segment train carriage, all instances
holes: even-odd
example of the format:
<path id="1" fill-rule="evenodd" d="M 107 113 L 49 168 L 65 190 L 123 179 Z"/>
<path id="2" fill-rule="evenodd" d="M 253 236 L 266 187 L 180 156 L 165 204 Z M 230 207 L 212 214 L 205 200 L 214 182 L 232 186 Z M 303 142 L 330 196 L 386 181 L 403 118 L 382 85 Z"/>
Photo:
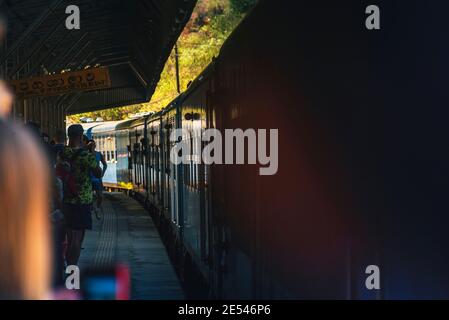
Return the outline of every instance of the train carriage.
<path id="1" fill-rule="evenodd" d="M 202 162 L 201 153 L 195 150 L 202 150 L 204 144 L 202 140 L 202 133 L 208 128 L 207 117 L 207 106 L 210 90 L 214 66 L 212 63 L 196 80 L 192 82 L 179 101 L 179 108 L 178 115 L 180 118 L 180 126 L 184 131 L 183 139 L 186 146 L 190 153 L 187 157 L 187 162 L 180 165 L 180 174 L 182 174 L 182 184 L 181 188 L 182 202 L 181 208 L 183 216 L 183 243 L 188 249 L 193 260 L 205 278 L 209 280 L 210 274 L 209 269 L 212 256 L 210 251 L 209 242 L 210 231 L 209 230 L 209 201 L 208 176 L 209 166 Z"/>
<path id="2" fill-rule="evenodd" d="M 355 28 L 360 22 L 356 13 L 363 12 L 363 4 L 348 5 L 323 0 L 314 2 L 299 1 L 300 11 L 290 11 L 269 1 L 262 1 L 229 38 L 211 66 L 191 84 L 187 90 L 158 114 L 120 124 L 116 129 L 118 153 L 128 160 L 128 176 L 134 187 L 134 192 L 149 206 L 182 279 L 188 286 L 202 290 L 205 284 L 208 296 L 216 298 L 323 298 L 352 299 L 448 297 L 447 270 L 437 269 L 426 273 L 424 259 L 436 266 L 448 266 L 447 242 L 447 206 L 441 185 L 448 186 L 439 174 L 449 157 L 445 152 L 434 153 L 444 144 L 448 128 L 441 122 L 447 115 L 435 99 L 445 91 L 426 80 L 412 77 L 404 85 L 400 71 L 408 69 L 423 50 L 411 37 L 387 45 L 395 54 L 390 57 L 375 54 L 378 42 L 387 41 L 389 34 L 370 38 L 363 28 Z M 227 129 L 277 129 L 279 141 L 271 141 L 264 151 L 270 150 L 273 142 L 278 148 L 278 167 L 274 175 L 260 176 L 261 163 L 236 165 L 222 164 L 205 165 L 196 154 L 186 154 L 187 162 L 177 165 L 170 162 L 170 152 L 176 143 L 169 138 L 175 128 L 184 128 L 183 142 L 194 149 L 205 146 L 200 133 L 205 129 L 213 128 L 223 132 Z M 365 269 L 371 265 L 382 266 L 381 290 L 367 290 Z M 429 122 L 423 124 L 421 112 L 408 92 L 420 92 Z M 391 26 L 391 32 L 410 32 L 398 24 Z M 285 23 L 263 28 L 274 18 Z M 428 168 L 428 175 L 417 175 L 416 168 Z M 289 30 L 298 30 L 297 34 L 285 33 Z M 407 293 L 401 288 L 409 282 Z M 429 223 L 422 229 L 422 221 Z M 391 70 L 390 65 L 400 66 Z"/>

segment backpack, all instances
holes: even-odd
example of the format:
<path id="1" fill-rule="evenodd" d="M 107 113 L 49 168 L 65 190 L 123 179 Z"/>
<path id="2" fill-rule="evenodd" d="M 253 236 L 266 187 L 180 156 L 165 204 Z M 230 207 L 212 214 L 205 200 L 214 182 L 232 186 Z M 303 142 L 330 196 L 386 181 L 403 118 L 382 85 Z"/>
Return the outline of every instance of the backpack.
<path id="1" fill-rule="evenodd" d="M 60 153 L 62 157 L 62 161 L 57 164 L 55 170 L 56 170 L 56 174 L 61 180 L 63 184 L 63 188 L 64 198 L 73 198 L 79 196 L 79 188 L 76 179 L 74 171 L 74 164 L 77 157 L 85 150 L 79 148 L 71 157 L 67 158 L 63 157 L 64 151 Z"/>

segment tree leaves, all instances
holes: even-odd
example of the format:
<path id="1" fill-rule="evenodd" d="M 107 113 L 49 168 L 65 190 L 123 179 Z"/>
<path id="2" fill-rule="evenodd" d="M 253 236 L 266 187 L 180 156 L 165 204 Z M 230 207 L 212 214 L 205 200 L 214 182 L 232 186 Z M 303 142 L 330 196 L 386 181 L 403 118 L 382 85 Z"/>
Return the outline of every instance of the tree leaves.
<path id="1" fill-rule="evenodd" d="M 207 67 L 214 57 L 218 55 L 221 47 L 226 39 L 250 9 L 256 4 L 258 0 L 199 0 L 190 20 L 178 40 L 181 91 L 185 90 L 189 82 L 193 80 Z M 141 112 L 158 111 L 165 107 L 177 96 L 175 54 L 173 50 L 165 66 L 154 94 L 150 102 L 141 104 L 70 116 L 69 121 L 78 123 L 80 118 L 87 117 L 95 119 L 99 117 L 107 121 L 127 119 L 133 114 Z"/>

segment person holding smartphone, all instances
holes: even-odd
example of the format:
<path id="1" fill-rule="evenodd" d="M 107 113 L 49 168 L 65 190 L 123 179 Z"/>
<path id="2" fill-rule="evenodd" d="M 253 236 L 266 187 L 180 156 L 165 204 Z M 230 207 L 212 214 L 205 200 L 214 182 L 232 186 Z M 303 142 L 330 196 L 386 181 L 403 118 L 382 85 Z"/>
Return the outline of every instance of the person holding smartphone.
<path id="1" fill-rule="evenodd" d="M 103 192 L 103 184 L 102 179 L 107 169 L 107 163 L 102 153 L 97 151 L 96 150 L 96 142 L 93 140 L 89 140 L 88 147 L 89 151 L 93 154 L 98 165 L 101 163 L 102 165 L 102 174 L 100 178 L 96 177 L 91 173 L 92 188 L 95 193 L 96 200 L 93 209 L 97 219 L 100 219 L 100 212 L 102 212 Z"/>

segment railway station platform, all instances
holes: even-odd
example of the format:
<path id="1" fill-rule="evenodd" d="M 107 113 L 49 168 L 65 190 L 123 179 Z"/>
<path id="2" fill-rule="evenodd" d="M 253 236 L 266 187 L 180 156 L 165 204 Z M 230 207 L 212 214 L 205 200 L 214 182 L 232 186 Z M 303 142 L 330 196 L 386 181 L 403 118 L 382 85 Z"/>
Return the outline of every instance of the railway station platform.
<path id="1" fill-rule="evenodd" d="M 79 264 L 82 273 L 84 269 L 112 265 L 119 263 L 127 265 L 130 271 L 131 283 L 131 300 L 179 300 L 184 299 L 183 290 L 155 226 L 150 216 L 138 202 L 121 193 L 105 193 L 102 219 L 98 220 L 93 215 L 93 229 L 86 232 Z"/>
<path id="2" fill-rule="evenodd" d="M 72 5 L 70 0 L 0 0 L 0 299 L 167 300 L 198 300 L 249 301 L 332 299 L 337 300 L 406 300 L 449 299 L 449 178 L 448 123 L 449 113 L 449 62 L 449 29 L 444 12 L 449 11 L 449 2 L 416 1 L 379 0 L 375 6 L 359 0 L 338 1 L 213 0 L 81 0 Z M 93 178 L 101 176 L 106 190 L 124 190 L 105 193 L 102 218 L 92 217 L 93 227 L 81 242 L 91 202 L 91 189 L 99 189 Z M 246 314 L 254 316 L 255 303 Z"/>

